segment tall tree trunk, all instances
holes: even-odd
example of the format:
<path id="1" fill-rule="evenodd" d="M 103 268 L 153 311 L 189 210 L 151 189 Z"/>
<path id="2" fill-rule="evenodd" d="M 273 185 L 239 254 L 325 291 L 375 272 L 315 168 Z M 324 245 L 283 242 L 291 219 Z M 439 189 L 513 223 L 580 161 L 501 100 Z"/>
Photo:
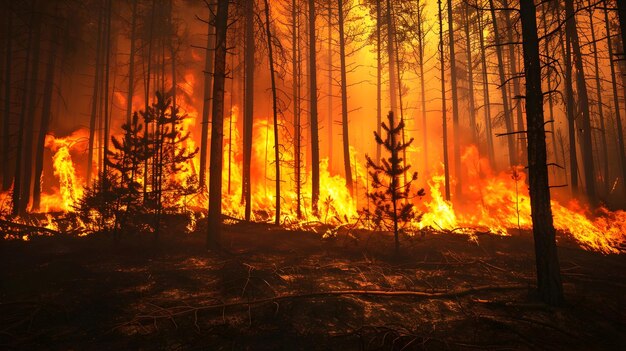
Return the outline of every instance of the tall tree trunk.
<path id="1" fill-rule="evenodd" d="M 107 6 L 106 25 L 104 47 L 105 56 L 104 79 L 104 113 L 103 117 L 104 125 L 104 136 L 102 141 L 103 145 L 103 153 L 101 161 L 102 188 L 105 189 L 106 184 L 107 164 L 106 159 L 108 155 L 109 148 L 108 150 L 110 131 L 110 105 L 109 107 L 110 89 L 111 44 L 112 6 L 112 0 L 108 0 Z"/>
<path id="2" fill-rule="evenodd" d="M 298 0 L 292 0 L 292 58 L 293 92 L 294 140 L 294 169 L 296 200 L 296 214 L 298 219 L 302 219 L 302 213 L 301 198 L 302 200 L 301 187 L 302 183 L 301 176 L 302 165 L 301 156 L 301 135 L 300 90 L 301 68 L 300 31 L 300 9 Z"/>
<path id="3" fill-rule="evenodd" d="M 579 129 L 582 129 L 582 148 L 584 168 L 583 170 L 587 197 L 592 204 L 597 203 L 597 198 L 595 186 L 593 153 L 592 148 L 592 136 L 589 106 L 589 102 L 582 59 L 582 55 L 579 42 L 573 0 L 565 0 L 566 14 L 566 35 L 570 37 L 571 44 L 573 53 L 574 65 L 576 69 L 576 84 L 578 99 L 578 109 L 580 116 L 581 125 Z"/>
<path id="4" fill-rule="evenodd" d="M 134 93 L 135 81 L 135 77 L 134 73 L 135 69 L 135 53 L 136 31 L 137 6 L 139 0 L 132 0 L 132 11 L 131 30 L 130 45 L 129 60 L 128 83 L 127 103 L 126 110 L 126 122 L 129 127 L 131 123 L 132 109 L 132 105 Z"/>
<path id="5" fill-rule="evenodd" d="M 592 44 L 595 68 L 595 79 L 597 95 L 597 102 L 600 125 L 600 133 L 602 149 L 601 155 L 603 171 L 602 173 L 603 177 L 603 192 L 606 196 L 610 190 L 609 173 L 608 146 L 606 135 L 604 110 L 602 94 L 602 87 L 600 81 L 600 70 L 597 45 L 596 40 L 595 31 L 591 29 Z M 590 28 L 594 28 L 593 10 L 589 11 Z"/>
<path id="6" fill-rule="evenodd" d="M 614 111 L 617 128 L 618 153 L 618 157 L 620 172 L 622 179 L 622 191 L 625 197 L 626 197 L 626 172 L 626 161 L 624 137 L 621 118 L 621 112 L 619 102 L 619 98 L 617 82 L 617 73 L 615 68 L 614 53 L 612 43 L 611 36 L 607 34 L 607 45 L 610 64 Z M 606 4 L 606 1 L 603 1 L 606 34 L 610 33 L 609 24 L 610 26 L 608 11 Z"/>
<path id="7" fill-rule="evenodd" d="M 514 43 L 516 39 L 513 36 L 515 29 L 510 17 L 510 11 L 506 10 L 504 12 L 505 18 L 505 22 L 508 45 L 509 60 L 510 76 L 512 80 L 513 88 L 513 95 L 512 100 L 518 100 L 521 96 L 520 82 L 518 77 L 519 73 L 517 67 L 517 57 Z M 519 141 L 519 151 L 521 160 L 524 160 L 528 157 L 525 155 L 527 146 L 525 135 L 522 131 L 526 130 L 523 119 L 521 104 L 511 101 L 512 105 L 515 107 L 517 120 L 517 131 L 520 132 L 518 139 Z M 509 4 L 508 0 L 503 0 L 503 8 L 509 8 Z"/>
<path id="8" fill-rule="evenodd" d="M 252 154 L 254 107 L 254 85 L 255 63 L 254 17 L 255 11 L 255 1 L 245 1 L 245 7 L 244 32 L 245 30 L 244 57 L 245 76 L 244 83 L 244 117 L 243 126 L 244 130 L 243 143 L 244 154 L 243 159 L 242 193 L 245 204 L 245 219 L 250 222 L 251 216 L 251 207 L 252 203 L 251 194 L 251 166 Z"/>
<path id="9" fill-rule="evenodd" d="M 428 154 L 428 140 L 429 138 L 428 131 L 426 105 L 426 89 L 424 71 L 424 52 L 425 48 L 424 41 L 425 34 L 423 24 L 423 5 L 420 0 L 418 0 L 416 4 L 417 8 L 418 26 L 417 24 L 418 36 L 418 58 L 420 86 L 420 91 L 421 95 L 420 97 L 422 126 L 422 145 L 423 151 L 422 153 L 424 161 L 424 166 L 423 170 L 426 171 L 429 165 Z M 376 147 L 380 148 L 380 144 Z"/>
<path id="10" fill-rule="evenodd" d="M 376 39 L 377 61 L 377 131 L 378 135 L 381 135 L 382 111 L 382 70 L 381 43 L 382 45 L 381 36 L 381 22 L 382 18 L 381 11 L 381 0 L 376 0 Z M 381 153 L 381 145 L 377 143 L 376 150 L 376 157 L 377 163 L 380 163 Z"/>
<path id="11" fill-rule="evenodd" d="M 57 52 L 59 45 L 58 34 L 58 30 L 54 30 L 52 36 L 49 55 L 46 70 L 45 83 L 39 133 L 37 140 L 37 146 L 35 158 L 35 170 L 32 211 L 37 211 L 40 209 L 41 192 L 41 178 L 43 170 L 43 159 L 45 147 L 45 139 L 48 132 L 51 114 L 53 90 L 55 79 Z"/>
<path id="12" fill-rule="evenodd" d="M 394 116 L 398 115 L 397 111 L 398 107 L 397 97 L 398 87 L 396 72 L 396 66 L 394 42 L 395 34 L 394 22 L 392 12 L 391 1 L 387 0 L 386 3 L 387 8 L 386 11 L 387 35 L 387 46 L 389 79 L 390 99 L 390 109 Z"/>
<path id="13" fill-rule="evenodd" d="M 35 22 L 31 25 L 35 26 L 32 68 L 31 73 L 29 90 L 27 90 L 29 96 L 28 101 L 28 111 L 26 116 L 25 135 L 24 134 L 25 141 L 22 154 L 24 165 L 22 176 L 21 192 L 20 199 L 20 213 L 26 212 L 30 200 L 33 172 L 33 148 L 35 116 L 36 115 L 38 96 L 38 84 L 40 63 L 41 45 L 41 22 L 42 18 L 40 13 L 33 17 Z"/>
<path id="14" fill-rule="evenodd" d="M 315 1 L 309 1 L 309 27 L 308 31 L 309 37 L 309 61 L 310 109 L 311 147 L 311 160 L 312 182 L 312 210 L 315 216 L 318 214 L 318 207 L 320 188 L 320 174 L 319 165 L 320 161 L 319 148 L 319 133 L 318 110 L 317 82 L 316 37 L 316 33 L 315 21 L 316 17 L 315 8 Z"/>
<path id="15" fill-rule="evenodd" d="M 477 130 L 475 102 L 474 95 L 474 73 L 473 68 L 472 47 L 470 25 L 470 5 L 467 3 L 464 4 L 465 16 L 465 21 L 464 25 L 466 44 L 468 83 L 468 93 L 469 123 L 472 139 L 472 143 L 477 144 L 478 140 Z"/>
<path id="16" fill-rule="evenodd" d="M 87 174 L 87 185 L 91 187 L 92 183 L 91 180 L 93 175 L 94 151 L 96 135 L 96 123 L 98 116 L 98 107 L 100 103 L 101 71 L 102 59 L 102 50 L 103 46 L 102 42 L 103 32 L 104 11 L 99 8 L 98 25 L 96 43 L 96 54 L 95 71 L 92 96 L 92 102 L 90 118 L 90 129 L 88 151 Z"/>
<path id="17" fill-rule="evenodd" d="M 346 183 L 351 195 L 354 190 L 353 188 L 352 171 L 350 153 L 348 121 L 347 89 L 347 81 L 346 66 L 345 49 L 344 26 L 344 13 L 343 8 L 344 4 L 343 0 L 338 0 L 338 17 L 340 52 L 341 90 L 342 118 L 342 132 L 343 148 L 344 164 Z"/>
<path id="18" fill-rule="evenodd" d="M 448 151 L 447 122 L 446 92 L 445 79 L 445 62 L 443 32 L 442 0 L 438 0 L 438 11 L 439 33 L 439 50 L 440 54 L 441 76 L 440 74 L 441 82 L 442 108 L 443 142 L 444 179 L 445 197 L 446 201 L 450 201 L 450 192 L 449 169 Z"/>
<path id="19" fill-rule="evenodd" d="M 461 137 L 459 121 L 458 100 L 457 74 L 456 69 L 455 44 L 452 0 L 448 0 L 448 6 L 447 10 L 448 14 L 449 53 L 450 69 L 451 86 L 452 86 L 451 96 L 452 102 L 453 133 L 454 143 L 453 142 L 454 154 L 455 178 L 456 182 L 455 191 L 455 196 L 460 199 L 462 192 L 461 169 L 461 153 L 460 149 Z"/>
<path id="20" fill-rule="evenodd" d="M 209 202 L 208 221 L 207 244 L 207 248 L 218 248 L 221 235 L 221 199 L 222 195 L 223 133 L 224 102 L 226 67 L 226 58 L 227 50 L 226 43 L 228 23 L 228 1 L 218 1 L 217 10 L 215 21 L 216 30 L 215 63 L 213 78 L 212 116 L 211 135 L 210 179 L 209 180 Z"/>
<path id="21" fill-rule="evenodd" d="M 11 128 L 10 123 L 11 117 L 12 75 L 12 66 L 13 62 L 12 57 L 13 27 L 12 23 L 13 17 L 12 4 L 9 0 L 8 5 L 6 24 L 7 25 L 6 40 L 5 72 L 4 93 L 4 102 L 3 110 L 4 116 L 3 121 L 2 150 L 0 157 L 2 157 L 3 179 L 2 186 L 2 190 L 5 191 L 9 189 L 13 181 L 13 168 L 10 164 Z"/>
<path id="22" fill-rule="evenodd" d="M 478 19 L 481 59 L 482 80 L 483 86 L 484 114 L 485 132 L 487 144 L 487 151 L 491 167 L 496 167 L 496 162 L 493 138 L 493 134 L 491 116 L 491 111 L 489 87 L 489 80 L 488 75 L 486 53 L 484 35 L 483 12 L 478 8 L 477 13 Z"/>
<path id="23" fill-rule="evenodd" d="M 333 165 L 333 116 L 333 98 L 332 77 L 333 71 L 332 48 L 332 6 L 333 0 L 328 0 L 328 19 L 327 17 L 328 25 L 327 41 L 328 45 L 328 93 L 328 118 L 327 122 L 328 126 L 328 171 L 332 173 Z"/>
<path id="24" fill-rule="evenodd" d="M 617 5 L 619 25 L 620 27 L 621 39 L 623 51 L 626 51 L 626 3 L 622 0 L 616 0 Z M 626 52 L 622 52 L 618 54 L 620 54 L 622 59 L 626 59 Z"/>
<path id="25" fill-rule="evenodd" d="M 537 34 L 536 9 L 533 0 L 521 0 L 520 2 L 523 43 L 524 68 L 526 80 L 526 113 L 528 129 L 528 160 L 531 209 L 535 247 L 537 278 L 539 294 L 544 302 L 551 305 L 560 305 L 563 301 L 563 290 L 560 276 L 560 272 L 550 200 L 548 177 L 545 127 L 543 111 L 543 97 L 541 75 L 541 64 L 539 54 L 539 43 Z"/>
<path id="26" fill-rule="evenodd" d="M 204 93 L 202 113 L 201 142 L 200 152 L 199 177 L 199 185 L 202 190 L 206 185 L 206 167 L 208 151 L 208 142 L 209 116 L 211 107 L 212 87 L 212 81 L 213 77 L 212 72 L 214 64 L 214 48 L 215 44 L 214 17 L 215 5 L 209 5 L 209 18 L 206 49 L 204 75 Z M 244 171 L 243 181 L 244 185 L 244 190 L 243 194 L 245 194 L 245 183 L 246 179 Z M 247 101 L 244 104 L 244 122 L 246 117 L 245 113 Z M 244 170 L 246 165 L 245 160 L 245 146 L 244 149 Z M 252 1 L 247 1 L 246 4 L 254 5 Z M 246 130 L 244 125 L 244 136 Z"/>
<path id="27" fill-rule="evenodd" d="M 275 218 L 275 224 L 280 225 L 281 204 L 280 179 L 280 162 L 278 118 L 277 101 L 277 91 L 275 77 L 273 49 L 273 38 L 270 27 L 270 13 L 268 0 L 264 0 L 265 6 L 265 19 L 266 35 L 268 42 L 269 65 L 270 73 L 272 97 L 273 124 L 274 130 L 274 145 L 275 167 L 275 211 L 276 209 Z"/>
<path id="28" fill-rule="evenodd" d="M 33 43 L 33 31 L 36 30 L 33 26 L 29 26 L 26 52 L 24 76 L 24 89 L 22 97 L 21 111 L 20 112 L 16 150 L 14 174 L 14 181 L 12 195 L 12 215 L 18 215 L 23 213 L 21 206 L 21 198 L 22 176 L 23 178 L 22 168 L 23 150 L 24 146 L 26 118 L 28 102 L 28 93 L 30 89 L 31 80 L 30 80 L 31 50 Z M 31 15 L 31 23 L 34 22 L 34 10 Z"/>
<path id="29" fill-rule="evenodd" d="M 558 164 L 559 161 L 558 156 L 556 136 L 556 128 L 554 112 L 554 105 L 552 81 L 552 67 L 548 67 L 546 74 L 547 85 L 548 93 L 549 115 L 549 122 L 551 126 L 551 141 L 553 153 L 554 162 Z M 549 3 L 544 3 L 542 11 L 542 20 L 544 33 L 547 33 L 549 29 L 546 15 L 551 4 Z M 549 55 L 550 40 L 547 37 L 544 41 L 544 51 L 546 55 Z M 553 169 L 557 169 L 554 166 Z"/>
<path id="30" fill-rule="evenodd" d="M 507 82 L 505 75 L 502 49 L 502 45 L 500 41 L 500 36 L 494 4 L 494 0 L 489 0 L 490 10 L 493 27 L 494 42 L 497 57 L 500 88 L 502 96 L 503 110 L 504 119 L 506 127 L 508 149 L 509 155 L 509 162 L 510 166 L 514 166 L 518 164 L 517 154 L 515 144 L 515 138 L 513 124 L 510 107 L 509 106 L 509 96 L 506 82 Z"/>

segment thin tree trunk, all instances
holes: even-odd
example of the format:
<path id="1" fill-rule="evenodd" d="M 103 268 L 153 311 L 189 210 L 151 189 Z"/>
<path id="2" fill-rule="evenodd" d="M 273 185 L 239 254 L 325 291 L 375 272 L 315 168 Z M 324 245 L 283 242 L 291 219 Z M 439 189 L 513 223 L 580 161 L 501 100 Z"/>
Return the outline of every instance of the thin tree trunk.
<path id="1" fill-rule="evenodd" d="M 591 124 L 590 119 L 589 102 L 582 59 L 582 55 L 580 47 L 574 10 L 573 0 L 565 0 L 566 12 L 566 33 L 570 38 L 573 52 L 574 64 L 576 71 L 576 84 L 581 125 L 582 133 L 582 148 L 584 168 L 583 171 L 585 180 L 586 192 L 589 201 L 593 204 L 597 203 L 597 198 L 595 186 L 593 153 L 592 148 Z"/>
<path id="2" fill-rule="evenodd" d="M 315 24 L 315 1 L 309 1 L 309 52 L 309 70 L 310 76 L 309 80 L 310 90 L 310 109 L 311 147 L 312 192 L 312 210 L 315 216 L 318 214 L 318 207 L 320 188 L 320 182 L 319 165 L 320 161 L 319 148 L 319 133 L 318 112 L 317 79 L 316 42 L 315 33 L 316 29 Z"/>
<path id="3" fill-rule="evenodd" d="M 495 168 L 496 166 L 496 162 L 493 138 L 493 134 L 491 118 L 491 111 L 489 87 L 486 53 L 485 47 L 483 17 L 481 10 L 477 10 L 479 33 L 481 58 L 482 80 L 483 85 L 484 115 L 485 130 L 487 145 L 487 151 L 491 166 Z"/>
<path id="4" fill-rule="evenodd" d="M 558 156 L 556 136 L 556 129 L 554 113 L 554 102 L 553 98 L 552 85 L 552 66 L 547 68 L 546 76 L 548 93 L 549 115 L 549 122 L 551 126 L 551 141 L 553 153 L 554 161 L 557 165 L 559 161 Z M 548 24 L 546 14 L 548 10 L 547 6 L 551 6 L 549 3 L 543 5 L 542 14 L 542 21 L 543 25 L 544 33 L 548 33 Z M 547 37 L 544 41 L 544 51 L 546 55 L 549 55 L 549 47 L 550 41 Z M 552 167 L 552 169 L 556 169 L 556 167 Z"/>
<path id="5" fill-rule="evenodd" d="M 135 52 L 136 32 L 136 28 L 137 8 L 138 0 L 132 0 L 132 11 L 131 30 L 130 47 L 129 60 L 128 83 L 127 103 L 126 110 L 126 122 L 129 127 L 131 123 L 132 109 L 132 105 L 134 92 L 135 82 L 135 77 L 134 73 L 135 67 Z"/>
<path id="6" fill-rule="evenodd" d="M 455 197 L 461 197 L 462 192 L 461 169 L 461 153 L 460 149 L 461 137 L 459 121 L 457 76 L 456 67 L 455 47 L 454 26 L 452 6 L 452 0 L 448 0 L 448 9 L 447 7 L 448 17 L 449 52 L 451 86 L 452 86 L 451 96 L 453 125 L 453 136 L 454 140 L 453 144 L 454 154 L 455 178 L 456 182 L 455 191 Z"/>
<path id="7" fill-rule="evenodd" d="M 450 190 L 449 171 L 448 148 L 447 125 L 446 89 L 445 82 L 445 59 L 444 50 L 443 29 L 442 6 L 441 0 L 438 0 L 438 10 L 439 32 L 439 52 L 440 50 L 441 80 L 442 107 L 443 139 L 443 150 L 444 174 L 445 199 L 450 202 Z"/>
<path id="8" fill-rule="evenodd" d="M 475 102 L 474 95 L 474 73 L 473 68 L 472 47 L 470 25 L 470 4 L 464 4 L 465 10 L 465 21 L 464 26 L 466 43 L 468 83 L 468 94 L 469 122 L 472 139 L 472 143 L 477 144 L 478 140 L 477 130 Z"/>
<path id="9" fill-rule="evenodd" d="M 423 171 L 425 172 L 428 168 L 429 164 L 428 157 L 428 140 L 429 138 L 428 131 L 426 105 L 426 89 L 424 71 L 424 39 L 425 35 L 424 31 L 422 17 L 423 19 L 423 12 L 422 3 L 418 0 L 417 3 L 417 9 L 418 23 L 417 27 L 418 33 L 418 60 L 420 79 L 420 89 L 421 97 L 420 95 L 422 127 L 422 142 L 424 165 Z M 380 144 L 376 147 L 380 148 Z"/>
<path id="10" fill-rule="evenodd" d="M 510 11 L 506 10 L 504 12 L 505 18 L 505 22 L 508 45 L 509 57 L 510 74 L 513 86 L 513 95 L 512 100 L 518 100 L 521 96 L 520 82 L 518 77 L 519 73 L 517 67 L 517 59 L 514 41 L 516 40 L 513 35 L 515 29 L 510 17 Z M 522 109 L 520 103 L 516 103 L 512 101 L 512 105 L 515 106 L 517 121 L 517 131 L 521 133 L 518 135 L 520 159 L 524 161 L 527 157 L 526 154 L 526 135 L 522 132 L 526 129 L 524 125 Z M 503 8 L 509 8 L 509 4 L 508 0 L 503 0 Z"/>
<path id="11" fill-rule="evenodd" d="M 280 226 L 281 205 L 280 178 L 280 161 L 278 120 L 277 97 L 274 63 L 273 48 L 273 39 L 270 27 L 270 13 L 268 0 L 264 0 L 265 6 L 266 34 L 268 42 L 269 65 L 270 73 L 272 95 L 274 138 L 275 173 L 275 205 L 276 209 L 275 218 L 275 224 Z"/>
<path id="12" fill-rule="evenodd" d="M 626 184 L 623 182 L 626 181 L 626 160 L 623 129 L 622 130 L 621 112 L 619 102 L 619 97 L 617 83 L 617 73 L 615 69 L 614 55 L 612 43 L 610 34 L 608 10 L 606 5 L 606 1 L 603 1 L 605 23 L 605 27 L 607 34 L 607 45 L 610 64 L 614 111 L 617 128 L 616 135 L 617 133 L 618 149 L 618 161 L 620 170 L 620 174 L 622 178 L 622 192 L 626 198 Z"/>
<path id="13" fill-rule="evenodd" d="M 594 58 L 595 70 L 595 77 L 597 96 L 597 101 L 600 124 L 600 133 L 602 149 L 601 160 L 602 158 L 603 176 L 603 189 L 604 195 L 607 195 L 610 190 L 609 173 L 608 146 L 606 135 L 604 109 L 602 95 L 602 87 L 600 81 L 600 69 L 598 55 L 598 50 L 596 40 L 595 31 L 591 30 L 592 45 Z M 591 28 L 594 28 L 593 10 L 590 10 L 589 22 Z"/>
<path id="14" fill-rule="evenodd" d="M 33 148 L 35 116 L 36 115 L 38 96 L 38 84 L 40 63 L 41 45 L 41 15 L 39 14 L 34 16 L 35 35 L 34 39 L 33 56 L 31 76 L 31 81 L 28 92 L 29 96 L 28 103 L 28 111 L 26 116 L 26 120 L 23 152 L 22 156 L 24 160 L 24 167 L 22 175 L 22 179 L 20 201 L 20 213 L 26 212 L 30 200 L 33 172 Z"/>
<path id="15" fill-rule="evenodd" d="M 301 169 L 302 165 L 301 156 L 301 139 L 300 88 L 301 68 L 300 29 L 300 9 L 298 0 L 292 0 L 292 58 L 293 92 L 294 138 L 294 169 L 296 200 L 296 212 L 298 219 L 302 219 L 302 210 L 301 201 L 302 197 L 301 190 Z"/>
<path id="16" fill-rule="evenodd" d="M 226 67 L 226 58 L 227 50 L 226 43 L 228 23 L 228 1 L 218 1 L 217 10 L 215 21 L 216 25 L 216 39 L 215 64 L 213 78 L 212 117 L 211 134 L 211 147 L 210 168 L 209 191 L 209 202 L 208 221 L 207 244 L 207 248 L 218 248 L 221 235 L 221 199 L 222 195 L 223 131 L 224 102 Z"/>
<path id="17" fill-rule="evenodd" d="M 252 153 L 254 109 L 254 85 L 255 63 L 254 18 L 255 5 L 255 1 L 246 1 L 245 5 L 244 32 L 245 30 L 244 55 L 244 65 L 245 69 L 244 88 L 244 117 L 243 126 L 244 130 L 243 143 L 243 149 L 244 153 L 243 158 L 242 194 L 245 205 L 245 219 L 250 222 L 251 216 L 251 167 Z"/>
<path id="18" fill-rule="evenodd" d="M 333 165 L 333 116 L 333 98 L 332 77 L 333 71 L 332 48 L 332 4 L 333 0 L 328 0 L 328 31 L 327 35 L 328 45 L 328 107 L 328 122 L 327 120 L 328 128 L 328 171 L 332 173 Z"/>
<path id="19" fill-rule="evenodd" d="M 12 81 L 12 66 L 13 62 L 12 57 L 13 27 L 12 23 L 13 17 L 12 6 L 12 2 L 8 1 L 8 6 L 6 23 L 7 27 L 5 67 L 4 102 L 5 102 L 3 110 L 4 114 L 3 122 L 2 149 L 1 155 L 2 159 L 3 175 L 2 190 L 5 191 L 9 189 L 13 181 L 13 170 L 10 164 L 11 159 L 10 156 L 11 128 L 10 124 L 11 116 L 11 103 Z"/>
<path id="20" fill-rule="evenodd" d="M 102 9 L 99 9 L 98 27 L 97 31 L 96 48 L 96 57 L 94 81 L 93 85 L 92 102 L 90 118 L 90 128 L 88 152 L 87 173 L 87 185 L 92 186 L 92 178 L 94 158 L 94 150 L 96 135 L 95 136 L 96 128 L 96 123 L 98 115 L 98 108 L 100 99 L 99 95 L 101 82 L 100 83 L 101 73 L 102 46 L 103 26 L 104 17 Z"/>
<path id="21" fill-rule="evenodd" d="M 104 123 L 103 152 L 101 163 L 102 187 L 104 190 L 106 186 L 107 164 L 106 159 L 108 156 L 109 134 L 110 136 L 110 114 L 109 98 L 110 90 L 110 72 L 111 50 L 111 35 L 112 13 L 112 0 L 108 0 L 107 9 L 105 41 L 105 50 L 104 85 L 104 113 L 103 117 Z"/>
<path id="22" fill-rule="evenodd" d="M 390 109 L 393 114 L 397 115 L 398 104 L 397 99 L 398 86 L 396 74 L 396 66 L 395 68 L 396 61 L 394 58 L 395 51 L 394 46 L 395 31 L 391 5 L 391 1 L 387 0 L 386 3 L 387 7 L 386 11 L 387 33 L 387 46 L 389 79 L 390 99 Z"/>
<path id="23" fill-rule="evenodd" d="M 495 8 L 493 0 L 489 0 L 490 10 L 492 19 L 494 40 L 495 40 L 495 47 L 498 64 L 498 69 L 500 84 L 500 88 L 502 95 L 503 111 L 506 128 L 509 157 L 509 162 L 510 166 L 514 166 L 518 164 L 517 151 L 516 153 L 514 130 L 510 107 L 509 106 L 509 96 L 506 82 L 502 50 L 502 46 L 500 40 L 500 35 L 496 15 Z"/>
<path id="24" fill-rule="evenodd" d="M 378 135 L 381 135 L 382 111 L 382 69 L 381 46 L 381 4 L 381 0 L 376 0 L 376 39 L 377 61 L 377 131 Z M 381 153 L 381 145 L 377 143 L 376 150 L 376 157 L 377 163 L 380 163 Z"/>
<path id="25" fill-rule="evenodd" d="M 340 58 L 341 84 L 342 121 L 342 130 L 343 150 L 346 184 L 351 194 L 353 194 L 354 189 L 352 178 L 352 171 L 350 153 L 348 121 L 347 89 L 347 82 L 346 65 L 345 50 L 344 23 L 343 0 L 338 0 L 338 16 L 339 20 L 338 24 L 339 28 Z"/>
<path id="26" fill-rule="evenodd" d="M 214 64 L 214 48 L 215 44 L 214 21 L 214 5 L 209 5 L 209 20 L 207 38 L 204 73 L 204 92 L 202 116 L 200 158 L 199 175 L 199 185 L 201 189 L 204 189 L 206 185 L 206 167 L 208 151 L 208 142 L 209 116 L 211 107 L 212 85 L 212 72 Z M 249 3 L 252 4 L 252 0 L 245 3 Z M 245 184 L 245 174 L 243 178 Z M 245 119 L 245 111 L 244 113 L 244 121 Z M 244 136 L 245 134 L 245 126 L 244 128 Z M 245 168 L 245 160 L 244 162 L 244 170 Z"/>
<path id="27" fill-rule="evenodd" d="M 528 160 L 531 206 L 531 213 L 533 224 L 533 233 L 535 245 L 536 264 L 539 295 L 544 302 L 551 305 L 560 305 L 563 301 L 563 291 L 560 273 L 550 200 L 550 193 L 548 179 L 545 127 L 543 112 L 543 97 L 541 75 L 541 64 L 539 56 L 539 43 L 537 35 L 536 10 L 533 0 L 520 0 L 523 46 L 524 67 L 526 80 L 526 113 L 528 129 Z"/>
<path id="28" fill-rule="evenodd" d="M 53 90 L 55 79 L 57 52 L 59 45 L 57 29 L 55 30 L 51 42 L 51 46 L 47 64 L 42 110 L 39 133 L 37 140 L 37 146 L 35 160 L 35 177 L 33 193 L 33 201 L 32 210 L 37 212 L 40 208 L 41 192 L 41 178 L 43 170 L 43 159 L 45 147 L 45 139 L 48 132 L 51 117 L 51 113 Z"/>

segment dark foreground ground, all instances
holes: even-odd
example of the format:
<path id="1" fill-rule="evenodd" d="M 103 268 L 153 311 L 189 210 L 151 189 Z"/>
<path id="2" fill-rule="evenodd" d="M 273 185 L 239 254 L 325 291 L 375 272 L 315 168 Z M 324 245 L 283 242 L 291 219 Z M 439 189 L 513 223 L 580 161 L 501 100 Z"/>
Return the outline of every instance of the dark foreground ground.
<path id="1" fill-rule="evenodd" d="M 534 261 L 532 241 L 528 232 L 510 237 L 479 236 L 477 244 L 460 235 L 427 233 L 424 237 L 404 238 L 402 255 L 393 255 L 390 236 L 366 232 L 322 241 L 320 234 L 282 230 L 265 225 L 238 224 L 227 227 L 223 242 L 226 253 L 206 253 L 203 233 L 162 236 L 156 245 L 149 236 L 127 237 L 117 244 L 103 234 L 83 238 L 35 238 L 29 242 L 0 242 L 0 349 L 73 350 L 289 350 L 486 349 L 491 350 L 536 349 L 563 350 L 626 349 L 626 256 L 607 256 L 578 249 L 575 244 L 560 238 L 560 254 L 567 305 L 555 309 L 538 303 L 534 297 Z"/>

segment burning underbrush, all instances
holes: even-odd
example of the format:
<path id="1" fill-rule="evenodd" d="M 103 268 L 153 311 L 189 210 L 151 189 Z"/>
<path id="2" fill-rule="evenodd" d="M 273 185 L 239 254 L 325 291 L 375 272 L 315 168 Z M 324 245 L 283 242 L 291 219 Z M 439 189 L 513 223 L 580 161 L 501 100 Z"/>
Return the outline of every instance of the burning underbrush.
<path id="1" fill-rule="evenodd" d="M 467 147 L 462 158 L 464 167 L 462 195 L 453 194 L 453 201 L 447 201 L 443 195 L 444 179 L 441 172 L 435 172 L 430 178 L 417 180 L 425 188 L 426 196 L 412 200 L 421 214 L 403 228 L 404 234 L 415 235 L 424 231 L 449 232 L 474 238 L 477 234 L 506 235 L 531 228 L 530 200 L 526 183 L 526 175 L 521 167 L 507 171 L 497 172 L 480 156 L 477 147 Z M 83 129 L 65 138 L 48 137 L 46 144 L 52 154 L 54 174 L 57 183 L 42 195 L 42 204 L 38 213 L 18 217 L 10 215 L 10 192 L 0 195 L 2 216 L 1 228 L 5 239 L 17 239 L 28 240 L 31 235 L 51 235 L 60 234 L 87 235 L 107 228 L 105 221 L 116 221 L 113 217 L 103 219 L 96 211 L 80 216 L 77 210 L 81 201 L 89 192 L 84 178 L 77 169 L 75 158 L 81 157 L 77 150 L 86 136 Z M 345 179 L 339 175 L 329 173 L 327 159 L 321 163 L 320 183 L 322 183 L 318 215 L 311 214 L 311 195 L 309 186 L 302 184 L 298 196 L 294 182 L 286 181 L 283 189 L 281 223 L 285 228 L 302 229 L 326 232 L 326 237 L 356 229 L 378 230 L 362 211 L 371 205 L 365 195 L 371 190 L 366 169 L 356 151 L 352 151 L 357 186 L 353 196 L 347 189 Z M 626 211 L 610 211 L 603 207 L 593 210 L 574 200 L 564 201 L 552 201 L 555 228 L 571 237 L 583 248 L 608 254 L 624 252 L 626 248 Z M 271 128 L 264 122 L 256 122 L 253 149 L 252 221 L 269 222 L 274 218 L 273 157 L 266 140 L 273 140 Z M 222 203 L 226 222 L 236 222 L 243 218 L 241 167 L 242 153 L 238 148 L 240 137 L 237 128 L 237 111 L 235 107 L 231 116 L 228 145 L 224 150 L 225 166 L 223 172 L 225 194 Z M 149 209 L 132 219 L 136 224 L 124 230 L 154 232 L 163 224 L 165 216 L 177 216 L 186 220 L 185 231 L 193 232 L 206 216 L 207 192 L 199 190 L 177 197 L 177 204 L 162 212 L 158 222 L 154 221 L 154 212 Z M 179 182 L 196 176 L 197 158 L 188 160 L 183 174 L 172 174 L 172 181 Z M 280 171 L 292 175 L 294 154 L 287 147 L 283 152 Z M 190 149 L 195 145 L 190 138 L 182 147 Z M 119 212 L 128 211 L 122 202 Z"/>

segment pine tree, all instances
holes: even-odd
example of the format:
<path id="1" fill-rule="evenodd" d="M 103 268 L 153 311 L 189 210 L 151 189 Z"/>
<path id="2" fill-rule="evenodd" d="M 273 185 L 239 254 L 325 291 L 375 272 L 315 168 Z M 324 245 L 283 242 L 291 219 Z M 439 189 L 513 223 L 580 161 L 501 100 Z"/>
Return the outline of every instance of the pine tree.
<path id="1" fill-rule="evenodd" d="M 381 158 L 380 163 L 376 163 L 373 159 L 366 155 L 368 169 L 372 180 L 371 185 L 373 190 L 367 194 L 374 206 L 373 210 L 365 209 L 365 213 L 379 229 L 393 230 L 396 254 L 399 250 L 399 231 L 412 220 L 421 216 L 416 212 L 410 199 L 413 195 L 411 193 L 411 183 L 417 179 L 417 172 L 413 172 L 408 182 L 401 182 L 401 178 L 407 174 L 411 166 L 403 164 L 403 159 L 399 156 L 415 140 L 411 138 L 408 142 L 403 143 L 401 138 L 405 125 L 403 119 L 396 125 L 394 121 L 394 115 L 392 111 L 388 115 L 388 124 L 381 122 L 381 127 L 386 133 L 385 140 L 375 130 L 374 134 L 376 143 L 384 148 L 390 154 L 390 158 Z M 424 189 L 419 189 L 415 195 L 424 196 Z"/>

